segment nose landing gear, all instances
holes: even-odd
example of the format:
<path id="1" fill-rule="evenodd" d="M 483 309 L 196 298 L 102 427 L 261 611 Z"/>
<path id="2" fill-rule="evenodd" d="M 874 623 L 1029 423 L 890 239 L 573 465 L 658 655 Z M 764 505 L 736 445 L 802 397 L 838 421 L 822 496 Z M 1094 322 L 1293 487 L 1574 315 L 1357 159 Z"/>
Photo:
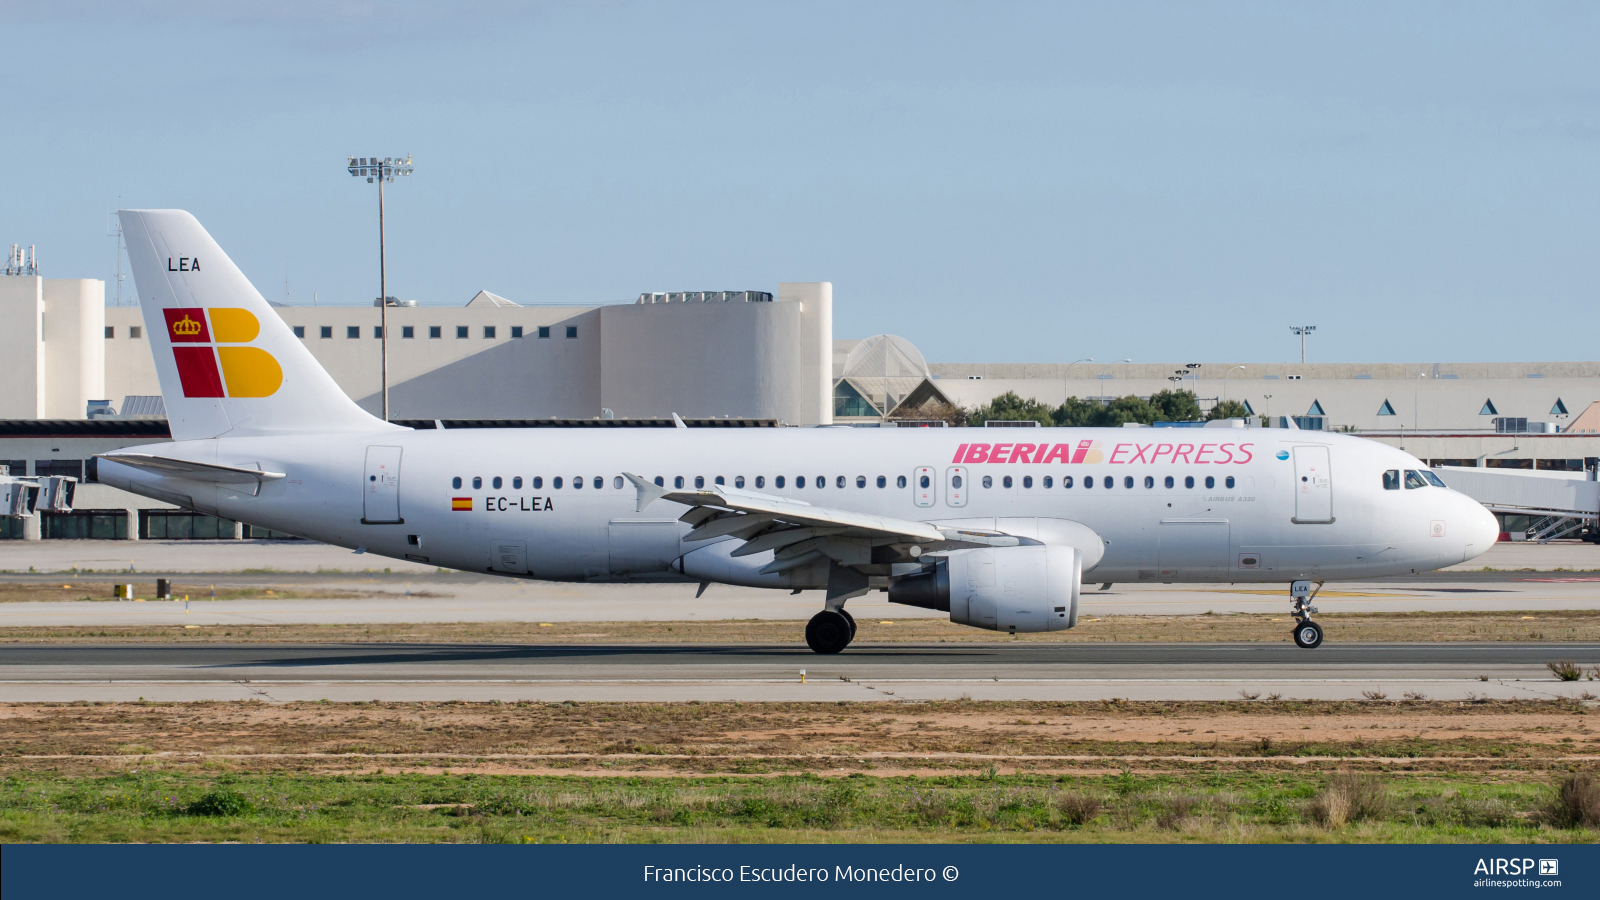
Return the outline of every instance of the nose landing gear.
<path id="1" fill-rule="evenodd" d="M 1296 581 L 1291 583 L 1291 614 L 1297 621 L 1293 631 L 1293 638 L 1297 646 L 1306 649 L 1314 649 L 1323 642 L 1323 628 L 1310 617 L 1319 611 L 1310 604 L 1316 593 L 1320 591 L 1322 583 L 1317 584 L 1316 591 L 1312 590 L 1311 581 Z"/>

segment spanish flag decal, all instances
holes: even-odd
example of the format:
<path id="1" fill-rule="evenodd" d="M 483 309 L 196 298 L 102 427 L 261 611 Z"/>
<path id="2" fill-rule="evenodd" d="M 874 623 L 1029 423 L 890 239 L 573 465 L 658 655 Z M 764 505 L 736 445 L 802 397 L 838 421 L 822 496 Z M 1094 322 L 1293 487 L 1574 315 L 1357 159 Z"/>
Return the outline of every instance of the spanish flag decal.
<path id="1" fill-rule="evenodd" d="M 472 511 L 473 507 L 473 500 L 469 497 L 457 497 L 452 499 L 452 511 Z"/>

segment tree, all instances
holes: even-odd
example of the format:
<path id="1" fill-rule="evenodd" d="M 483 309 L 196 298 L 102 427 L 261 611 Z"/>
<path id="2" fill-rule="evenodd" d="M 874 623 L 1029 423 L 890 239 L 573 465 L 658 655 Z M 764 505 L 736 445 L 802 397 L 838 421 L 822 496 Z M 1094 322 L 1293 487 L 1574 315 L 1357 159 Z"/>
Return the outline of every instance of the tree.
<path id="1" fill-rule="evenodd" d="M 1203 418 L 1196 396 L 1191 390 L 1167 390 L 1154 393 L 1150 398 L 1149 403 L 1157 412 L 1159 421 L 1196 421 Z"/>
<path id="2" fill-rule="evenodd" d="M 975 409 L 969 415 L 969 423 L 980 427 L 985 420 L 1019 421 L 1037 421 L 1044 425 L 1052 425 L 1052 409 L 1034 398 L 1024 400 L 1012 391 L 1008 391 L 986 404 Z"/>
<path id="3" fill-rule="evenodd" d="M 1156 421 L 1160 414 L 1158 409 L 1150 403 L 1135 395 L 1128 395 L 1114 400 L 1104 409 L 1101 418 L 1095 424 L 1101 427 L 1117 427 L 1126 423 L 1135 422 L 1148 425 Z"/>
<path id="4" fill-rule="evenodd" d="M 1053 425 L 1064 427 L 1093 427 L 1103 415 L 1104 408 L 1100 403 L 1075 397 L 1069 397 L 1052 412 Z"/>
<path id="5" fill-rule="evenodd" d="M 894 420 L 937 420 L 946 422 L 950 427 L 965 427 L 968 423 L 969 411 L 959 406 L 935 400 L 929 400 L 917 409 L 897 412 L 890 417 Z"/>
<path id="6" fill-rule="evenodd" d="M 1208 414 L 1206 418 L 1212 420 L 1247 417 L 1251 414 L 1249 410 L 1242 402 L 1234 400 L 1227 400 L 1216 404 Z"/>

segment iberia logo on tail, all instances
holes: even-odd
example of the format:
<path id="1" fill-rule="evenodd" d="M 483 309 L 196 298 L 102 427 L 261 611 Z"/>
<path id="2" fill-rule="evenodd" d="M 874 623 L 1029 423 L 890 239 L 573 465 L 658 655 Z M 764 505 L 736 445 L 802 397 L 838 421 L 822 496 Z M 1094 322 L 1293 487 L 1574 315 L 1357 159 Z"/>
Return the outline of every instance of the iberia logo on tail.
<path id="1" fill-rule="evenodd" d="M 283 383 L 282 367 L 271 354 L 257 347 L 245 346 L 260 334 L 260 322 L 247 309 L 214 307 L 206 309 L 163 309 L 184 396 L 191 398 L 239 398 L 272 396 Z"/>

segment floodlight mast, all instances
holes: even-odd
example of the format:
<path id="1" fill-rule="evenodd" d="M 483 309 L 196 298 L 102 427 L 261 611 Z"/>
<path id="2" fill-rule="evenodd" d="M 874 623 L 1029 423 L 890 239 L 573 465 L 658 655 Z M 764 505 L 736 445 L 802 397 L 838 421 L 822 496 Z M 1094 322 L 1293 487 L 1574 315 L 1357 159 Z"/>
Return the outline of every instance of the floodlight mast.
<path id="1" fill-rule="evenodd" d="M 388 297 L 386 287 L 386 260 L 383 185 L 385 181 L 392 183 L 395 176 L 409 176 L 413 170 L 412 158 L 409 153 L 403 161 L 395 157 L 380 159 L 373 157 L 348 157 L 348 172 L 355 177 L 365 177 L 368 183 L 377 182 L 378 188 L 380 231 L 380 296 L 378 302 L 380 314 L 382 405 L 382 417 L 384 421 L 389 421 L 388 384 L 387 378 L 388 338 L 387 319 Z"/>
<path id="2" fill-rule="evenodd" d="M 1305 339 L 1306 335 L 1317 330 L 1317 326 L 1311 325 L 1303 326 L 1290 326 L 1292 332 L 1301 337 L 1301 364 L 1306 363 L 1305 348 Z"/>

